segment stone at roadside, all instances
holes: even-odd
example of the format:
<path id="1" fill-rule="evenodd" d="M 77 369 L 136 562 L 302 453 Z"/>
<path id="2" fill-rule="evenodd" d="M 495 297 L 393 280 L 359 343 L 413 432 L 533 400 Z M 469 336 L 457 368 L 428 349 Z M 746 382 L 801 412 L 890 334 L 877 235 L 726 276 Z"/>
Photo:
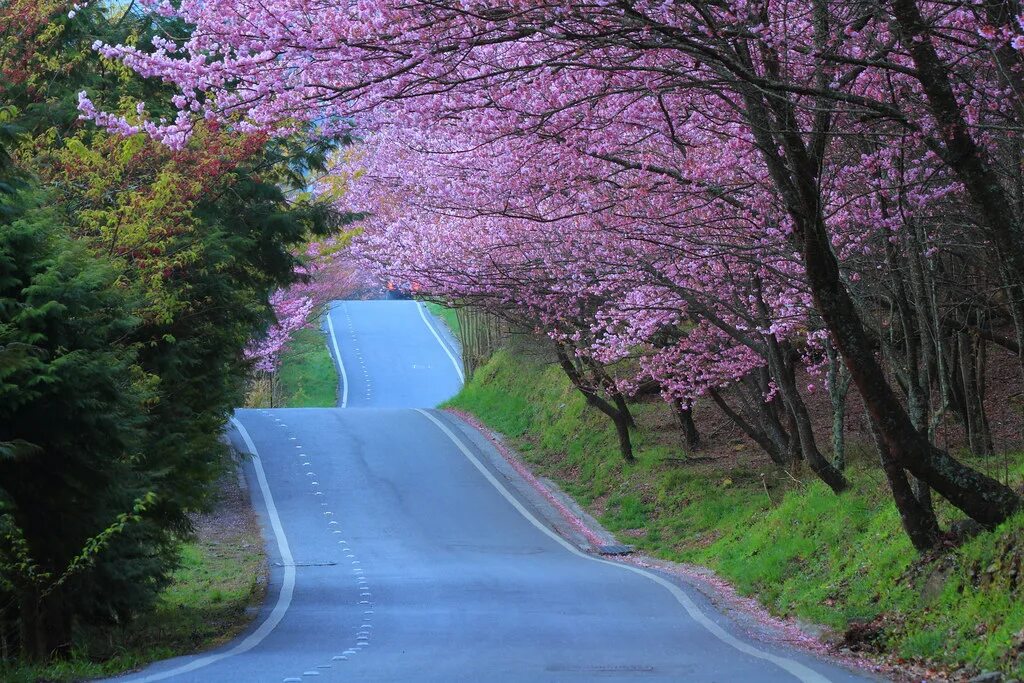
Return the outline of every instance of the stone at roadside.
<path id="1" fill-rule="evenodd" d="M 1004 678 L 1002 673 L 990 671 L 986 671 L 968 680 L 968 683 L 1004 683 Z"/>

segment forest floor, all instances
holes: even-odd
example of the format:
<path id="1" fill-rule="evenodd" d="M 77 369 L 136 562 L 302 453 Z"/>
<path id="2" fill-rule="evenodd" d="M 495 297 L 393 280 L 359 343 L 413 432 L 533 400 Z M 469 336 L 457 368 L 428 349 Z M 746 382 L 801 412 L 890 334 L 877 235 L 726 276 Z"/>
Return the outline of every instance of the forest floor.
<path id="1" fill-rule="evenodd" d="M 251 622 L 264 598 L 267 578 L 263 539 L 248 497 L 233 468 L 219 480 L 216 500 L 210 512 L 194 515 L 195 537 L 182 545 L 180 564 L 153 611 L 142 615 L 123 628 L 97 633 L 77 632 L 72 656 L 65 660 L 38 666 L 22 665 L 15 669 L 0 669 L 0 679 L 7 683 L 64 682 L 114 675 L 138 668 L 154 661 L 213 648 L 231 640 Z"/>
<path id="2" fill-rule="evenodd" d="M 538 474 L 553 479 L 624 542 L 655 558 L 709 567 L 743 595 L 756 597 L 772 614 L 794 620 L 838 654 L 867 657 L 905 670 L 920 678 L 966 680 L 986 670 L 1024 677 L 1024 513 L 994 530 L 971 535 L 950 533 L 941 549 L 923 557 L 912 548 L 902 530 L 884 478 L 868 447 L 853 435 L 847 460 L 852 490 L 838 497 L 806 471 L 781 472 L 751 443 L 705 405 L 694 410 L 706 447 L 695 453 L 686 453 L 669 409 L 658 398 L 633 406 L 639 426 L 635 434 L 636 464 L 626 464 L 619 454 L 615 434 L 605 416 L 589 408 L 558 367 L 530 352 L 500 350 L 449 405 L 476 415 L 489 427 L 505 435 Z M 1024 483 L 1024 454 L 1014 452 L 971 462 L 1019 489 Z M 955 511 L 940 500 L 936 507 L 945 528 L 962 526 Z"/>

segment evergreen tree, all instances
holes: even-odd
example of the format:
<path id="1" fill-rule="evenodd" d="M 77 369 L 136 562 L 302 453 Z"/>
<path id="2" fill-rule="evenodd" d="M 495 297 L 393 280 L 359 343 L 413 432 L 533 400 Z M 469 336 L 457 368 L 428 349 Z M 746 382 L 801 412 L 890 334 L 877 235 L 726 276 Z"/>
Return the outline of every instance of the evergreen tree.
<path id="1" fill-rule="evenodd" d="M 135 514 L 130 524 L 124 514 L 141 512 L 149 490 L 148 473 L 138 467 L 149 388 L 132 348 L 120 342 L 139 325 L 131 312 L 134 305 L 117 282 L 116 271 L 69 237 L 52 209 L 30 207 L 0 230 L 0 348 L 5 351 L 0 378 L 0 441 L 12 445 L 0 461 L 0 587 L 7 612 L 16 603 L 23 651 L 37 658 L 70 647 L 73 617 L 98 610 L 109 612 L 130 602 L 134 608 L 152 598 L 161 583 L 156 567 L 173 565 L 173 546 L 159 523 Z M 89 588 L 99 582 L 109 594 L 100 606 Z M 121 524 L 121 533 L 109 533 Z"/>
<path id="2" fill-rule="evenodd" d="M 24 652 L 39 659 L 69 649 L 75 628 L 124 624 L 149 606 L 176 566 L 177 544 L 191 533 L 189 513 L 206 506 L 211 484 L 226 462 L 222 435 L 229 413 L 240 403 L 249 366 L 242 350 L 272 319 L 268 295 L 294 279 L 297 247 L 312 235 L 326 235 L 336 221 L 322 206 L 298 192 L 308 168 L 322 167 L 332 145 L 295 138 L 280 141 L 213 127 L 199 131 L 190 147 L 175 153 L 139 135 L 125 138 L 100 132 L 78 120 L 77 93 L 86 88 L 115 103 L 149 97 L 154 87 L 99 59 L 90 47 L 94 40 L 149 42 L 154 34 L 182 34 L 186 27 L 121 7 L 90 5 L 68 22 L 66 5 L 19 0 L 0 8 L 0 27 L 20 25 L 26 40 L 0 40 L 0 140 L 0 638 L 15 638 Z"/>

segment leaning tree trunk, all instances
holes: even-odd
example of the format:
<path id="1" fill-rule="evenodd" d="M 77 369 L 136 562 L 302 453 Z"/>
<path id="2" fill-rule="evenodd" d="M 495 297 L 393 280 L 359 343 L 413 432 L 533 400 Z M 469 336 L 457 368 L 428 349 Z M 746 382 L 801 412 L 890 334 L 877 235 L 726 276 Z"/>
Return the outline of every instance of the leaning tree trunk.
<path id="1" fill-rule="evenodd" d="M 873 425 L 885 447 L 883 454 L 933 488 L 954 505 L 979 522 L 990 526 L 1000 523 L 1020 507 L 1020 496 L 1010 488 L 953 458 L 946 452 L 935 447 L 912 424 L 906 411 L 894 393 L 876 359 L 866 331 L 850 296 L 840 278 L 838 263 L 829 243 L 823 219 L 819 213 L 811 220 L 804 220 L 803 230 L 805 267 L 817 309 L 824 319 L 862 397 Z"/>
<path id="2" fill-rule="evenodd" d="M 921 552 L 934 548 L 940 536 L 940 529 L 929 497 L 926 502 L 922 502 L 918 493 L 907 479 L 906 473 L 896 462 L 889 452 L 887 443 L 872 422 L 871 428 L 882 468 L 889 483 L 902 525 L 915 548 Z"/>
<path id="3" fill-rule="evenodd" d="M 611 419 L 616 430 L 622 457 L 628 462 L 636 462 L 631 443 L 630 427 L 633 422 L 632 417 L 628 410 L 621 410 L 600 396 L 591 384 L 586 381 L 582 374 L 572 361 L 561 344 L 555 343 L 556 353 L 560 365 L 572 383 L 581 393 L 589 405 L 599 410 Z M 625 408 L 625 401 L 620 404 Z"/>
<path id="4" fill-rule="evenodd" d="M 765 431 L 754 426 L 728 404 L 721 395 L 719 391 L 714 389 L 709 389 L 708 394 L 725 415 L 731 419 L 748 437 L 755 441 L 758 445 L 778 467 L 783 468 L 790 467 L 794 464 L 784 447 L 772 439 Z"/>
<path id="5" fill-rule="evenodd" d="M 771 376 L 767 369 L 763 367 L 749 373 L 737 387 L 736 394 L 744 413 L 752 428 L 762 433 L 772 443 L 772 451 L 780 454 L 778 458 L 772 456 L 773 461 L 784 467 L 796 467 L 801 459 L 800 439 L 793 418 L 777 395 L 767 402 L 764 397 L 768 394 L 771 381 Z M 747 386 L 750 396 L 738 388 L 740 386 Z M 740 427 L 750 435 L 750 430 L 737 422 Z M 784 427 L 780 417 L 780 413 L 787 423 Z M 752 436 L 760 445 L 761 440 Z"/>
<path id="6" fill-rule="evenodd" d="M 744 93 L 752 130 L 773 179 L 782 195 L 794 224 L 793 236 L 801 246 L 804 268 L 816 309 L 825 323 L 863 400 L 870 418 L 885 446 L 883 455 L 931 486 L 955 506 L 980 523 L 992 526 L 1001 522 L 1021 507 L 1021 497 L 1007 486 L 960 462 L 931 444 L 927 438 L 915 429 L 877 360 L 867 330 L 843 281 L 824 218 L 818 181 L 818 164 L 811 156 L 799 132 L 801 128 L 791 103 L 776 92 L 770 100 L 754 89 Z M 776 125 L 767 114 L 770 110 L 779 121 Z M 779 157 L 780 145 L 786 158 Z"/>
<path id="7" fill-rule="evenodd" d="M 941 144 L 933 144 L 932 148 L 958 177 L 975 209 L 979 220 L 996 251 L 1003 275 L 1006 279 L 1007 299 L 1017 326 L 1018 343 L 1024 349 L 1022 322 L 1024 318 L 1024 246 L 1019 205 L 1005 189 L 982 148 L 974 140 L 965 115 L 964 106 L 955 93 L 948 66 L 940 57 L 932 37 L 932 30 L 916 0 L 892 0 L 891 6 L 902 44 L 914 62 L 916 76 L 925 95 Z M 1020 66 L 1020 53 L 1006 48 L 1008 44 L 997 47 L 993 53 L 999 66 L 997 72 L 1011 83 L 1010 96 L 1019 98 L 1024 81 L 1018 69 L 1005 66 Z M 1014 15 L 1009 3 L 981 3 L 993 18 Z"/>
<path id="8" fill-rule="evenodd" d="M 790 413 L 794 418 L 801 445 L 801 453 L 813 472 L 836 493 L 840 493 L 848 488 L 849 484 L 841 472 L 823 456 L 817 447 L 810 415 L 797 389 L 794 372 L 774 334 L 765 334 L 764 338 L 768 352 L 769 365 L 785 404 Z"/>

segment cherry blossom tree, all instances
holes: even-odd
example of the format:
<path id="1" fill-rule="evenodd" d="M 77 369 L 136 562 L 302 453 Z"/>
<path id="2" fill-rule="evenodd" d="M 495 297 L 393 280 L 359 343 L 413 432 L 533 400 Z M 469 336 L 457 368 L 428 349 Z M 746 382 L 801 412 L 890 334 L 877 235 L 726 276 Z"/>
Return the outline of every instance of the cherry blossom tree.
<path id="1" fill-rule="evenodd" d="M 414 274 L 431 292 L 528 312 L 553 338 L 573 341 L 576 357 L 607 363 L 640 355 L 639 367 L 663 386 L 667 398 L 685 403 L 755 375 L 764 404 L 776 403 L 789 432 L 776 440 L 799 454 L 837 491 L 846 480 L 818 451 L 795 371 L 836 348 L 869 415 L 887 477 L 908 533 L 918 548 L 930 547 L 938 537 L 930 488 L 982 523 L 995 524 L 1021 506 L 1018 494 L 935 447 L 933 423 L 953 396 L 977 427 L 976 407 L 942 384 L 952 377 L 945 348 L 930 340 L 953 293 L 938 271 L 968 253 L 961 240 L 977 245 L 971 267 L 994 291 L 981 305 L 959 307 L 956 330 L 1024 343 L 1024 254 L 1018 163 L 1024 88 L 1020 16 L 1015 3 L 897 0 L 877 5 L 821 0 L 652 3 L 620 1 L 313 4 L 297 0 L 186 0 L 177 6 L 150 1 L 152 11 L 179 17 L 194 27 L 187 41 L 155 40 L 152 49 L 98 44 L 101 54 L 177 86 L 175 121 L 152 121 L 141 105 L 130 115 L 104 113 L 83 94 L 82 115 L 125 133 L 144 129 L 173 147 L 185 143 L 193 120 L 220 117 L 243 131 L 291 131 L 295 121 L 314 122 L 325 136 L 358 130 L 367 138 L 364 207 L 374 214 L 364 250 L 394 273 Z M 944 399 L 937 407 L 928 401 L 937 384 Z M 890 322 L 883 300 L 901 309 Z M 960 356 L 977 356 L 963 341 Z M 1007 324 L 993 327 L 990 310 Z"/>

